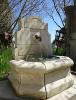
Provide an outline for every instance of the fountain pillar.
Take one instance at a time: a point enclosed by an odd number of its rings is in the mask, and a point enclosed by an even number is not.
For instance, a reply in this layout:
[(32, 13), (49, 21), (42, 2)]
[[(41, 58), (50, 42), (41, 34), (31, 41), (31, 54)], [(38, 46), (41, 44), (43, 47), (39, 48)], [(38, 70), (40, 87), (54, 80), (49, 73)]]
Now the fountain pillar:
[(16, 42), (15, 40), (16, 46), (14, 54), (14, 57), (16, 60), (21, 59), (28, 59), (32, 57), (42, 57), (40, 56), (45, 57), (47, 57), (52, 55), (51, 41), (50, 43), (51, 40), (50, 35), (48, 32), (48, 24), (43, 22), (39, 17), (31, 17), (29, 18), (24, 19), (26, 18), (24, 18), (20, 20), (19, 19), (18, 25), (19, 27), (18, 28), (19, 30), (16, 35)]

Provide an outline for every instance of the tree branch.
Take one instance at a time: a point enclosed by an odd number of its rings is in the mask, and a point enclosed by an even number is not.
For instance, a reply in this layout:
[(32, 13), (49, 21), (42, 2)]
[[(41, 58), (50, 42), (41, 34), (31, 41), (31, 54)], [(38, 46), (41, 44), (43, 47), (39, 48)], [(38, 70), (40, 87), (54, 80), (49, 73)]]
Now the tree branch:
[(65, 26), (61, 16), (57, 8), (54, 0), (52, 0), (56, 11), (59, 16), (63, 26)]

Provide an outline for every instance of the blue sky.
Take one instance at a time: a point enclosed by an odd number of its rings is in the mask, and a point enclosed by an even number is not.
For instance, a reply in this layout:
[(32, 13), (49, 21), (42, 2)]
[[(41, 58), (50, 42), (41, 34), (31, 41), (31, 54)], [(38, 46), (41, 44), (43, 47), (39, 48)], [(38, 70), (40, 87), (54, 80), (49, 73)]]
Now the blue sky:
[[(55, 38), (56, 30), (61, 28), (57, 27), (57, 26), (53, 21), (53, 20), (48, 17), (45, 17), (44, 20), (47, 24), (48, 22), (48, 31), (51, 35), (51, 40), (52, 42)], [(58, 16), (56, 14), (55, 19), (55, 21), (61, 26), (62, 26), (61, 23), (61, 21), (60, 21)]]

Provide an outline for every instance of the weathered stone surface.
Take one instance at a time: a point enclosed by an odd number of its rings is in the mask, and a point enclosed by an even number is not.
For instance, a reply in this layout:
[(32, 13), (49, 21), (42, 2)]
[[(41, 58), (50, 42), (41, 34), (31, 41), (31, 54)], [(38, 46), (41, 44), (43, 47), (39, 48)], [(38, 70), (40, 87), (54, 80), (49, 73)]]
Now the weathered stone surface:
[(51, 50), (52, 48), (51, 47), (50, 36), (48, 32), (48, 25), (42, 21), (39, 17), (31, 17), (27, 19), (24, 19), (24, 18), (19, 21), (19, 31), (17, 32), (15, 42), (16, 46), (15, 51), (15, 59), (22, 59), (30, 57), (28, 56), (32, 57), (30, 56), (35, 57), (35, 56), (42, 57), (40, 56), (46, 57), (51, 56), (52, 50)]
[[(23, 75), (19, 76), (21, 77), (17, 76), (19, 77), (16, 79), (17, 75), (15, 73), (15, 76), (11, 74), (11, 76), (9, 78), (15, 90), (17, 95), (24, 96), (29, 96), (38, 98), (42, 99), (40, 98), (45, 99), (46, 98), (46, 94), (44, 84), (44, 77), (36, 73), (36, 74), (31, 75), (31, 73), (29, 74), (30, 73)], [(19, 81), (18, 78), (19, 78), (21, 79)]]
[(74, 82), (73, 86), (60, 93), (55, 96), (52, 97), (46, 100), (76, 100), (76, 76), (71, 75), (73, 76), (72, 77), (74, 81)]
[(63, 56), (56, 56), (60, 58), (51, 59), (47, 61), (44, 62), (44, 64), (46, 67), (46, 73), (49, 72), (56, 71), (54, 70), (62, 69), (72, 66), (74, 64), (73, 59), (72, 61), (69, 57)]
[[(41, 100), (39, 99), (33, 98), (30, 96), (26, 97), (28, 96), (22, 97), (20, 97), (16, 95), (11, 86), (9, 80), (2, 80), (4, 81), (0, 81), (0, 100)], [(47, 100), (76, 100), (76, 76), (74, 76), (72, 75), (74, 82), (73, 86), (58, 94), (57, 95), (50, 98)]]
[(9, 79), (13, 86), (17, 94), (22, 95), (20, 96), (28, 95), (41, 99), (45, 99), (53, 96), (57, 94), (70, 87), (73, 83), (73, 81), (69, 73), (69, 70), (72, 65), (73, 65), (73, 61), (70, 58), (66, 57), (60, 57), (60, 59), (52, 59), (48, 61), (38, 62), (28, 62), (23, 60), (15, 61), (17, 60), (12, 60), (11, 63), (12, 67), (11, 65), (11, 71), (9, 77)]
[(63, 69), (55, 70), (56, 71), (46, 73), (46, 78), (45, 76), (46, 82), (46, 84), (55, 82), (55, 81), (65, 78), (68, 74), (70, 70), (68, 69), (70, 68), (65, 68), (67, 69)]
[(67, 77), (60, 79), (51, 83), (48, 83), (46, 86), (47, 94), (47, 98), (49, 98), (58, 94), (68, 88), (72, 86), (73, 84), (73, 80), (71, 76), (69, 74)]

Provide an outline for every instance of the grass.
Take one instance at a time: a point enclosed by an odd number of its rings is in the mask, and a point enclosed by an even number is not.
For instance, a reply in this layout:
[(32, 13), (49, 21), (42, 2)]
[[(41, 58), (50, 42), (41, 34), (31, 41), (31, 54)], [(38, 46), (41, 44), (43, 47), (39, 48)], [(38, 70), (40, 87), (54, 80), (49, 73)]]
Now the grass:
[(0, 50), (0, 79), (1, 79), (7, 75), (8, 75), (10, 68), (10, 63), (9, 62), (12, 58), (12, 53), (10, 48), (6, 48), (8, 49), (4, 48)]

